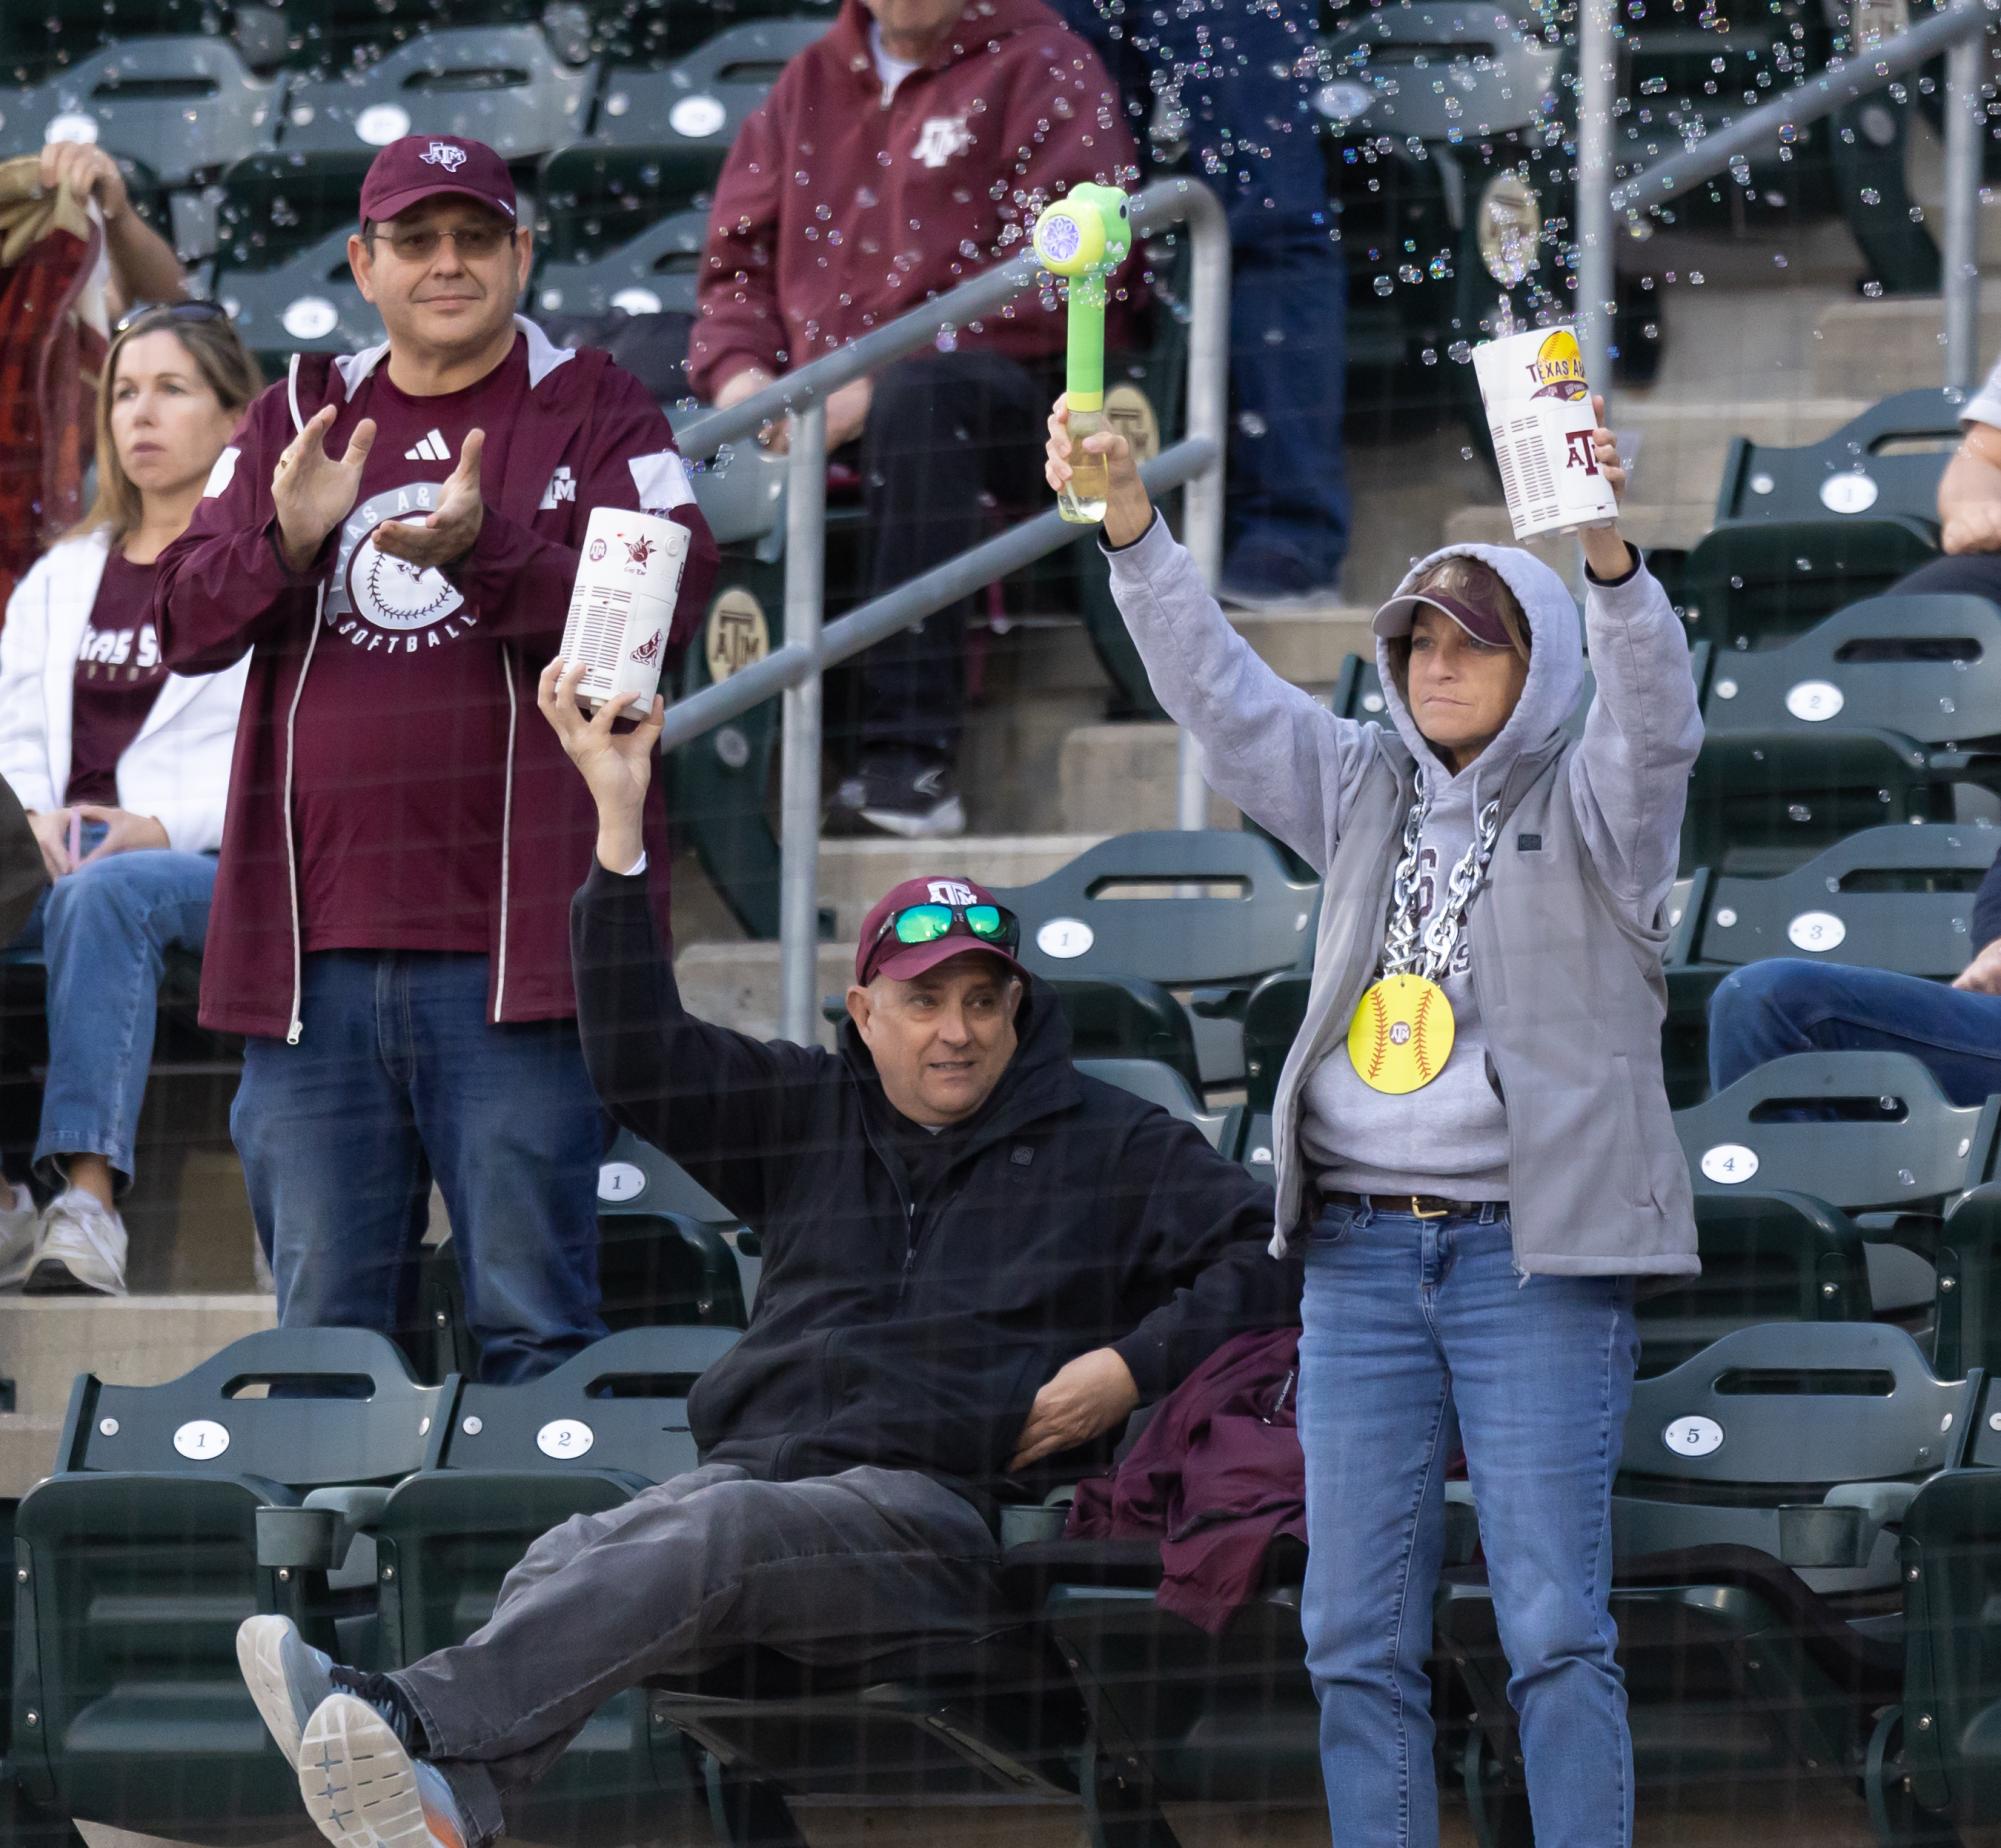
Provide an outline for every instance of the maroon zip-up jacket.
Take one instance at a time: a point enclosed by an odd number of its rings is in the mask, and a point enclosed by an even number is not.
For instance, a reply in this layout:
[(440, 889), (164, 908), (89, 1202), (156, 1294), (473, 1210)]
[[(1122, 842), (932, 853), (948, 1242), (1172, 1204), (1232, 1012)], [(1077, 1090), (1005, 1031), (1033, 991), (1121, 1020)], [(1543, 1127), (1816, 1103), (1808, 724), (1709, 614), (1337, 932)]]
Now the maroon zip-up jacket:
[[(766, 100), (743, 122), (717, 187), (688, 359), (690, 384), (707, 401), (749, 366), (790, 372), (1016, 253), (1041, 207), (1081, 181), (1130, 186), (1138, 159), (1115, 90), (1094, 50), (1037, 0), (971, 0), (948, 43), (886, 99), (869, 50), (870, 15), (859, 0), (847, 0), (828, 33), (787, 64)], [(1030, 293), (954, 335), (958, 344), (1036, 358), (1063, 350), (1064, 318)], [(1115, 346), (1129, 338), (1130, 316), (1116, 280), (1107, 334)], [(1121, 273), (1126, 291), (1136, 289), (1141, 266), (1136, 256)]]
[[(489, 1018), (504, 1023), (571, 1017), (575, 1011), (568, 942), (569, 899), (592, 863), (596, 826), (591, 796), (536, 707), (538, 676), (559, 646), (589, 511), (599, 506), (641, 509), (678, 520), (693, 532), (669, 646), (683, 644), (704, 613), (718, 560), (715, 544), (695, 503), (666, 418), (639, 382), (600, 351), (556, 349), (532, 322), (516, 321), (528, 342), (529, 394), (508, 442), (505, 480), (483, 470), (486, 511), (475, 547), (448, 575), (481, 617), (477, 645), (499, 647), (510, 703), (502, 852), (489, 940)], [(340, 538), (338, 525), (307, 572), (291, 572), (281, 558), (269, 481), (278, 456), (325, 402), (340, 407), (325, 444), (339, 456), (360, 416), (352, 395), (387, 354), (387, 344), (351, 357), (295, 356), (289, 379), (259, 396), (219, 461), (188, 529), (161, 555), (154, 617), (165, 661), (176, 672), (212, 672), (252, 655), (234, 755), (221, 860), (203, 964), (200, 1020), (214, 1030), (297, 1039), (301, 950), (298, 871), (289, 796), (293, 714), (324, 625), (319, 615)], [(645, 818), (651, 904), (667, 941), (669, 858), (663, 797), (657, 777)]]

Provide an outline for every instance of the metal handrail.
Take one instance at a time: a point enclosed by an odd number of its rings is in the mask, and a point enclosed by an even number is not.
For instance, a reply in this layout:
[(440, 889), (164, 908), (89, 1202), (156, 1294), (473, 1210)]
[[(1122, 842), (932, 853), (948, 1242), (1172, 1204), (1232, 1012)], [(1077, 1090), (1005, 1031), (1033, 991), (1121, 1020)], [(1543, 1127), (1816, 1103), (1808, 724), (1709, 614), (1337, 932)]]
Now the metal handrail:
[[(830, 668), (1004, 575), (1073, 542), (1079, 532), (1050, 509), (875, 599), (823, 629), (825, 403), (842, 386), (931, 344), (939, 331), (998, 311), (1038, 284), (1039, 266), (1031, 250), (1027, 250), (730, 406), (691, 421), (676, 434), (683, 455), (697, 460), (783, 416), (790, 417), (786, 478), (785, 643), (762, 660), (668, 707), (662, 749), (687, 743), (777, 694), (783, 697), (780, 820), (781, 1034), (811, 1044), (816, 1031), (817, 859), (820, 820), (821, 678)], [(1141, 469), (1150, 492), (1186, 486), (1183, 540), (1212, 588), (1221, 564), (1230, 273), (1227, 221), (1221, 201), (1202, 183), (1177, 178), (1151, 186), (1132, 202), (1133, 229), (1140, 237), (1185, 222), (1192, 240), (1186, 436)], [(1207, 805), (1199, 751), (1185, 730), (1180, 737), (1176, 811), (1181, 827), (1200, 827)]]
[(1581, 62), (1586, 83), (1595, 72), (1603, 81), (1588, 90), (1599, 135), (1588, 135), (1584, 109), (1580, 108), (1580, 145), (1590, 141), (1597, 158), (1581, 162), (1586, 194), (1580, 201), (1579, 296), (1589, 378), (1603, 379), (1608, 345), (1605, 324), (1613, 294), (1615, 222), (1637, 223), (1644, 213), (1705, 182), (1740, 156), (1884, 87), (1942, 54), (1947, 54), (1945, 204), (1942, 268), (1946, 386), (1967, 390), (1974, 383), (1978, 288), (1976, 253), (1980, 155), (1974, 107), (1979, 95), (1978, 43), (2001, 13), (2001, 0), (1956, 0), (1934, 16), (1829, 65), (1815, 76), (1764, 103), (1693, 145), (1618, 183), (1612, 181), (1609, 74), (1614, 53), (1610, 7), (1603, 0), (1591, 0), (1583, 10)]

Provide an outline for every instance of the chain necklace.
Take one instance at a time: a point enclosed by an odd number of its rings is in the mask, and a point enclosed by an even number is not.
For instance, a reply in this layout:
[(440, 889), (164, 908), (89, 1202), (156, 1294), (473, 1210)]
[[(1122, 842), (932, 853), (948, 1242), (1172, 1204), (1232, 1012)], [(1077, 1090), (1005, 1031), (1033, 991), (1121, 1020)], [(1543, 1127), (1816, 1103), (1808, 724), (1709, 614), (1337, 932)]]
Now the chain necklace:
[(1419, 858), (1423, 829), (1431, 808), (1431, 781), (1425, 776), (1409, 810), (1404, 831), (1403, 852), (1395, 872), (1382, 966), (1383, 977), (1409, 973), (1431, 982), (1441, 982), (1455, 950), (1466, 912), (1483, 884), (1499, 832), (1500, 802), (1491, 800), (1480, 813), (1473, 839), (1449, 876), (1445, 900), (1435, 910), (1419, 941)]

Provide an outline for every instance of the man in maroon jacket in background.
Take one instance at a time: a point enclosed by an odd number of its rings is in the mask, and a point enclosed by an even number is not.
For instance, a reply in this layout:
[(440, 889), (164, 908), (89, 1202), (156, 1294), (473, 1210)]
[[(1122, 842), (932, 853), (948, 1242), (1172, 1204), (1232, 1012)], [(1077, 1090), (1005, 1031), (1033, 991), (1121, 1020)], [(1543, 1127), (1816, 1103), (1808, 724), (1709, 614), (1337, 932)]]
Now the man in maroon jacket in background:
[[(1016, 253), (1042, 206), (1080, 181), (1131, 185), (1138, 158), (1113, 87), (1095, 52), (1037, 0), (846, 0), (831, 31), (788, 64), (765, 101), (742, 125), (717, 188), (687, 369), (696, 393), (724, 407)], [(984, 538), (991, 504), (1037, 474), (1040, 454), (1028, 443), (1059, 383), (1064, 320), (1030, 296), (833, 395), (826, 409), (829, 452), (857, 439), (870, 546), (866, 588), (873, 597)], [(857, 775), (843, 785), (837, 807), (873, 826), (910, 838), (959, 834), (965, 825), (954, 772), (964, 704), (963, 605), (944, 610), (863, 656), (863, 747)]]
[[(385, 147), (364, 179), (350, 261), (389, 338), (349, 358), (294, 357), (288, 379), (260, 396), (217, 465), (191, 526), (160, 558), (155, 623), (171, 669), (209, 672), (252, 652), (203, 979), (203, 1023), (249, 1037), (232, 1124), (260, 1234), (272, 1252), (283, 1325), (392, 1328), (405, 1321), (433, 1175), (444, 1193), (485, 1378), (532, 1378), (599, 1336), (595, 1203), (603, 1123), (578, 1045), (567, 936), (568, 896), (590, 867), (593, 807), (535, 709), (538, 670), (557, 653), (590, 510), (631, 507), (680, 521), (694, 534), (670, 642), (683, 642), (703, 608), (717, 556), (663, 414), (603, 352), (561, 350), (513, 311), (533, 259), (505, 162), (475, 140), (414, 136)], [(655, 916), (668, 926), (664, 807), (646, 816)]]

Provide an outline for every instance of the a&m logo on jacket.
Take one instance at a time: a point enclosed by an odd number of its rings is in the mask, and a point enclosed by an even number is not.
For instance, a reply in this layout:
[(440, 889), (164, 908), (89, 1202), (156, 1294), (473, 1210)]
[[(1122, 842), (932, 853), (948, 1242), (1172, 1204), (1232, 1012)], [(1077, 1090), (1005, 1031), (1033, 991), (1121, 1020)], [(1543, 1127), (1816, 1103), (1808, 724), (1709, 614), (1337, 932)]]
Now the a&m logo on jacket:
[(427, 150), (419, 156), (420, 160), (443, 169), (448, 173), (454, 173), (467, 162), (468, 154), (464, 148), (442, 141), (433, 141)]
[(386, 521), (420, 521), (438, 505), (441, 484), (417, 483), (383, 491), (358, 504), (343, 525), (335, 573), (326, 598), (325, 619), (335, 632), (357, 647), (414, 653), (421, 646), (436, 647), (474, 627), (477, 618), (459, 617), (465, 598), (436, 568), (416, 566), (382, 551), (374, 540), (375, 529)]
[(971, 145), (972, 139), (965, 116), (929, 118), (923, 123), (919, 137), (912, 150), (912, 157), (929, 168), (940, 168)]

